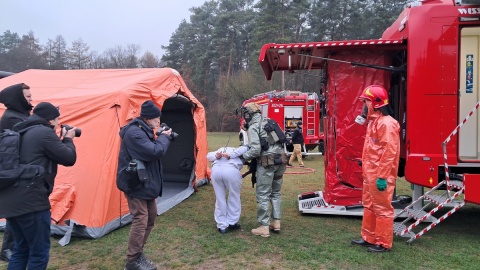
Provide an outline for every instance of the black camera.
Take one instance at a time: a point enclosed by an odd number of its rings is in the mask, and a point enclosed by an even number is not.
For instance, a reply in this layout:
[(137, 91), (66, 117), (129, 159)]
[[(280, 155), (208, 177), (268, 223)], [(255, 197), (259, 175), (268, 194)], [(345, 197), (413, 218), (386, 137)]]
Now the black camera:
[[(75, 128), (75, 132), (75, 137), (80, 137), (81, 135), (81, 129), (79, 128)], [(62, 123), (61, 127), (66, 129), (67, 132), (69, 130), (75, 127), (68, 126), (70, 125), (63, 124)]]
[[(166, 131), (170, 130), (170, 126), (169, 128), (165, 123), (161, 123), (160, 127), (159, 128), (156, 133), (157, 137), (158, 136), (164, 131)], [(170, 135), (172, 141), (173, 141), (180, 135), (177, 133), (172, 131)]]

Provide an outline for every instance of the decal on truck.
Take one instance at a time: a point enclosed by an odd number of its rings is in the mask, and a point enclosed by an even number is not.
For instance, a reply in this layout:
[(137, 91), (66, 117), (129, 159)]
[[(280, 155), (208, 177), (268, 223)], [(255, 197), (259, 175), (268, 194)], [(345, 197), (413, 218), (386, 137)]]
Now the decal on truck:
[(461, 15), (475, 15), (480, 14), (480, 8), (459, 8), (458, 10)]
[(473, 70), (473, 54), (470, 54), (466, 55), (466, 93), (473, 93)]

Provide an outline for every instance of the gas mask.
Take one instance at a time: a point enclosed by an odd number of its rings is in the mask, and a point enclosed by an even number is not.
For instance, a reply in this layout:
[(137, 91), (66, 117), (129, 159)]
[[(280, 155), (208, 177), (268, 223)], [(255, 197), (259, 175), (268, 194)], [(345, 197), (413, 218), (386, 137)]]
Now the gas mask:
[(365, 124), (368, 113), (368, 108), (367, 104), (364, 104), (363, 110), (361, 114), (356, 117), (355, 122), (356, 123), (360, 125), (364, 125)]
[(249, 121), (252, 119), (252, 115), (250, 113), (246, 112), (244, 114), (243, 112), (243, 117), (245, 121), (245, 123), (251, 122)]

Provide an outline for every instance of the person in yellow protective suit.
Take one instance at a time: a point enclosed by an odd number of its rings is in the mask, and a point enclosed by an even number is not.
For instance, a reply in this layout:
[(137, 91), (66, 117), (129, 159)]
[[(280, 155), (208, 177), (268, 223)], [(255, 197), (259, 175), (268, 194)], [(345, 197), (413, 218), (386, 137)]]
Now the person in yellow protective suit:
[(394, 209), (392, 205), (392, 201), (398, 169), (400, 150), (399, 123), (388, 114), (388, 93), (383, 87), (376, 85), (371, 85), (364, 90), (360, 98), (364, 103), (364, 113), (356, 118), (356, 123), (363, 123), (365, 119), (369, 121), (367, 129), (362, 156), (363, 189), (362, 198), (364, 209), (361, 232), (362, 239), (356, 240), (350, 242), (355, 245), (366, 246), (370, 252), (383, 252), (388, 251), (392, 248), (393, 238), (393, 225)]

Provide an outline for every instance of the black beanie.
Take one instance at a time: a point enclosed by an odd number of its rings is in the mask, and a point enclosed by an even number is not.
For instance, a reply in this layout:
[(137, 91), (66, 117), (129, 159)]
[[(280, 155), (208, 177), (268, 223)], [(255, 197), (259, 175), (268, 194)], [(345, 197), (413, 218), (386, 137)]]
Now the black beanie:
[(48, 121), (56, 118), (60, 116), (60, 114), (58, 108), (48, 102), (42, 102), (35, 106), (33, 110), (33, 114), (35, 114), (43, 118)]
[(161, 117), (161, 110), (154, 104), (152, 100), (148, 100), (144, 102), (141, 107), (141, 112), (140, 116), (143, 118), (148, 119), (153, 119), (159, 117)]

